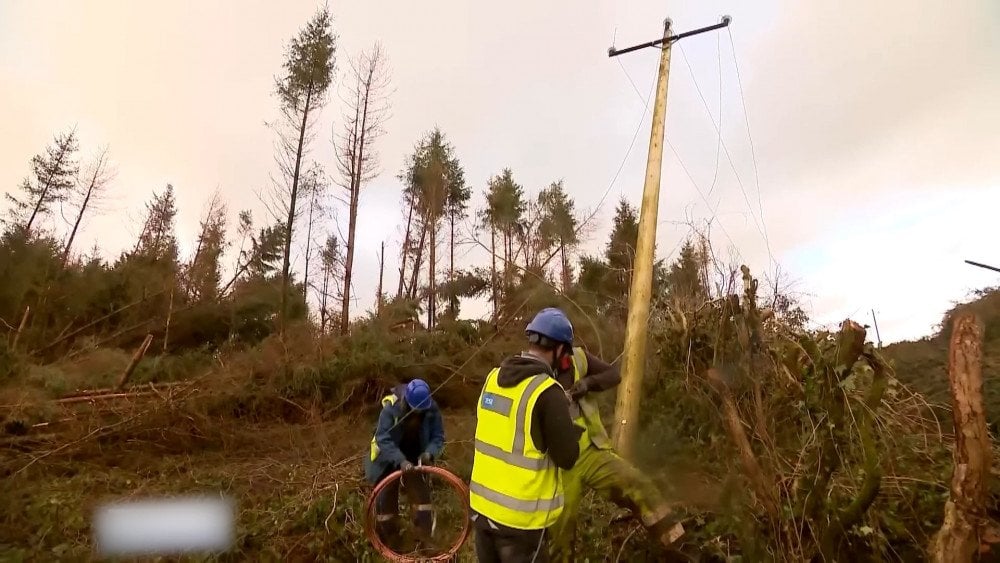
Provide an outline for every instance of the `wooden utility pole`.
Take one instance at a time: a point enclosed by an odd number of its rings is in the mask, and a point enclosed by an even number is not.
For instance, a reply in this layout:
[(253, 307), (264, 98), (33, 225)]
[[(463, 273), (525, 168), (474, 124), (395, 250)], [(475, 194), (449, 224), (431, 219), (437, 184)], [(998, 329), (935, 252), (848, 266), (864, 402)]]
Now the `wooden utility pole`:
[(644, 366), (646, 357), (647, 325), (649, 315), (658, 207), (671, 47), (678, 39), (728, 26), (732, 18), (725, 16), (719, 24), (671, 36), (671, 20), (665, 20), (662, 39), (620, 50), (609, 48), (609, 58), (648, 47), (658, 47), (661, 51), (643, 195), (640, 211), (638, 235), (629, 296), (622, 376), (622, 383), (617, 394), (613, 431), (614, 444), (619, 453), (628, 459), (631, 455), (638, 421)]

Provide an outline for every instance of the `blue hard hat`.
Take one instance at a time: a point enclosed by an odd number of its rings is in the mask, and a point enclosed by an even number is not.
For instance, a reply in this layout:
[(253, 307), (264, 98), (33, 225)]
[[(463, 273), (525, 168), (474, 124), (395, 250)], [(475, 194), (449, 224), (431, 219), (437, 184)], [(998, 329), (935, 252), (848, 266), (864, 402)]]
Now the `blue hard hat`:
[(407, 383), (405, 390), (404, 397), (407, 404), (414, 409), (421, 410), (429, 408), (431, 404), (431, 391), (429, 386), (423, 379), (415, 379)]
[(567, 316), (560, 309), (550, 307), (542, 310), (535, 316), (525, 329), (526, 333), (536, 333), (558, 343), (562, 343), (572, 345), (574, 337), (572, 325)]

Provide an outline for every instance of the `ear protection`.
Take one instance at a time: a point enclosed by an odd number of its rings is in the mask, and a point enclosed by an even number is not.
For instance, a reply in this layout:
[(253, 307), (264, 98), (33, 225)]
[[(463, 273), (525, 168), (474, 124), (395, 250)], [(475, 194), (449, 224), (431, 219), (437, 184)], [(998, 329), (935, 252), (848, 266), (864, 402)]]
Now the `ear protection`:
[(559, 361), (559, 370), (564, 371), (569, 370), (572, 366), (572, 356), (568, 354), (563, 354)]

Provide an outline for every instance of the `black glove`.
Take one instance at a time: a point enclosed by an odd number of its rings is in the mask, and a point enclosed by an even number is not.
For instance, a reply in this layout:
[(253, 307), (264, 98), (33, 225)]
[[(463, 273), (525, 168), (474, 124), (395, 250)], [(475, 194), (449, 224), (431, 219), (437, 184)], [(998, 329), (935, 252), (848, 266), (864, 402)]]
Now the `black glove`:
[(419, 458), (419, 462), (423, 465), (430, 465), (433, 461), (433, 456), (428, 452), (423, 452)]
[(582, 397), (588, 393), (589, 389), (589, 382), (585, 379), (581, 379), (572, 385), (569, 390), (569, 393), (572, 399), (576, 400)]
[(408, 460), (404, 460), (400, 465), (400, 469), (405, 473), (406, 472), (412, 471), (414, 469), (414, 465), (410, 462)]

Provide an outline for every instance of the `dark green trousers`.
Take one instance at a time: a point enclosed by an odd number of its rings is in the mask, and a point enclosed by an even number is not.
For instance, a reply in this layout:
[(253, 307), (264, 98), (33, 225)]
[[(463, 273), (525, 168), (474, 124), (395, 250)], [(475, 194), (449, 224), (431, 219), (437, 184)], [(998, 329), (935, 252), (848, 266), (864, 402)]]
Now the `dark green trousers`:
[(637, 514), (645, 527), (650, 528), (667, 518), (672, 513), (654, 483), (632, 464), (609, 449), (599, 449), (591, 445), (584, 450), (571, 470), (562, 472), (564, 495), (564, 509), (555, 525), (551, 528), (550, 551), (553, 561), (572, 561), (574, 541), (580, 503), (587, 490), (592, 490), (621, 507), (631, 510)]

